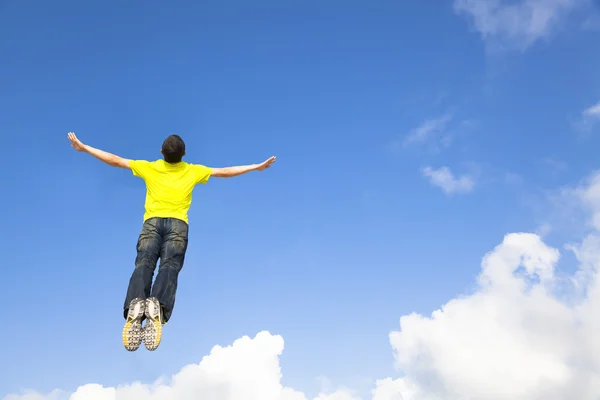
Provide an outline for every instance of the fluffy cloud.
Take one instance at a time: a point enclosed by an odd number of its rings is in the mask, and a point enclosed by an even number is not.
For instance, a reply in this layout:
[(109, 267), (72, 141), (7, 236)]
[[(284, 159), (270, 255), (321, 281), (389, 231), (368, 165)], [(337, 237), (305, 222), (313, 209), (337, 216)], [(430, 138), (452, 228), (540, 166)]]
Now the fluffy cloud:
[(473, 178), (467, 175), (461, 175), (460, 177), (456, 177), (450, 169), (444, 166), (438, 169), (434, 169), (430, 167), (425, 167), (422, 172), (425, 177), (428, 177), (432, 185), (440, 187), (445, 193), (450, 194), (468, 193), (473, 190), (475, 183)]
[(525, 50), (539, 40), (548, 38), (570, 11), (589, 3), (588, 0), (454, 0), (455, 13), (468, 16), (474, 27), (488, 43)]
[[(281, 374), (279, 363), (279, 356), (283, 350), (284, 343), (282, 338), (262, 331), (254, 339), (243, 337), (227, 347), (215, 346), (209, 355), (203, 358), (199, 364), (189, 365), (180, 370), (168, 383), (160, 380), (153, 384), (135, 383), (114, 388), (91, 384), (79, 387), (75, 393), (70, 394), (57, 392), (47, 397), (34, 393), (30, 393), (19, 396), (8, 396), (3, 400), (153, 400), (231, 400), (307, 400), (303, 394), (280, 384)], [(340, 400), (333, 398), (329, 400)]]
[[(475, 293), (451, 300), (429, 317), (413, 314), (400, 318), (401, 331), (390, 333), (390, 341), (395, 352), (397, 367), (406, 373), (399, 384), (402, 391), (409, 382), (417, 395), (406, 398), (457, 400), (461, 399), (502, 400), (529, 400), (533, 399), (556, 400), (576, 399), (587, 400), (597, 399), (600, 392), (600, 341), (596, 333), (600, 328), (600, 280), (597, 273), (600, 263), (600, 173), (595, 173), (578, 187), (567, 190), (577, 202), (591, 214), (591, 232), (580, 244), (569, 246), (579, 261), (579, 268), (573, 276), (560, 278), (554, 272), (560, 258), (559, 251), (546, 245), (537, 234), (517, 233), (507, 235), (502, 243), (484, 257)], [(388, 381), (384, 388), (388, 388), (397, 381)]]
[[(370, 393), (373, 400), (597, 400), (600, 393), (600, 281), (598, 273), (600, 262), (600, 172), (591, 176), (580, 185), (563, 191), (591, 216), (588, 234), (581, 242), (568, 246), (579, 262), (576, 273), (566, 277), (555, 272), (561, 257), (559, 250), (548, 245), (537, 235), (529, 233), (514, 233), (506, 235), (501, 243), (483, 257), (475, 288), (471, 293), (452, 299), (430, 315), (411, 314), (400, 317), (400, 330), (390, 333), (389, 338), (401, 377), (380, 379)], [(32, 393), (8, 396), (4, 400), (176, 400), (197, 399), (220, 400), (307, 400), (306, 395), (291, 388), (282, 386), (279, 359), (284, 347), (283, 338), (262, 331), (255, 338), (243, 337), (227, 347), (216, 346), (200, 363), (187, 366), (169, 380), (160, 380), (153, 384), (135, 383), (114, 388), (93, 384), (82, 386), (73, 394), (56, 392), (48, 395)], [(332, 393), (318, 395), (315, 400), (361, 400), (350, 390), (339, 390)]]
[[(553, 277), (553, 266), (558, 259), (558, 252), (545, 246), (537, 236), (530, 234), (511, 234), (506, 237), (503, 243), (484, 259), (478, 292), (465, 298), (452, 300), (428, 318), (418, 315), (405, 316), (401, 320), (402, 331), (391, 333), (390, 340), (395, 351), (398, 365), (420, 386), (444, 399), (508, 399), (567, 398), (564, 392), (558, 397), (548, 397), (569, 386), (577, 372), (570, 364), (570, 359), (575, 353), (571, 335), (577, 332), (577, 314), (548, 294), (547, 286)], [(541, 283), (532, 285), (527, 282), (530, 278), (539, 279)], [(514, 274), (522, 266), (521, 277)]]

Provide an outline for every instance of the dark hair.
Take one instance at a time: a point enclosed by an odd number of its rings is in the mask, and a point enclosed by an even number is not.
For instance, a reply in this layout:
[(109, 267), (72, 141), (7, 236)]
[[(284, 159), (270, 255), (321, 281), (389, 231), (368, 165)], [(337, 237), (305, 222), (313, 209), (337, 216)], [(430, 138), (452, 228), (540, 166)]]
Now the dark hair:
[(162, 151), (165, 161), (169, 163), (177, 163), (181, 161), (183, 156), (185, 153), (185, 144), (181, 137), (177, 135), (170, 135), (164, 140), (162, 147)]

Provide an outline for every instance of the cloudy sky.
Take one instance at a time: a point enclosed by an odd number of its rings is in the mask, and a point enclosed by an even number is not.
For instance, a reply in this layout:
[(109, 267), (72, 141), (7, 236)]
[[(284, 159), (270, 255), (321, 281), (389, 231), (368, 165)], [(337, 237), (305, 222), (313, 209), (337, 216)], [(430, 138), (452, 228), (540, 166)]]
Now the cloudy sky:
[[(600, 392), (600, 313), (600, 163), (600, 10), (593, 0), (454, 0), (330, 2), (142, 0), (104, 2), (0, 0), (0, 89), (3, 195), (2, 278), (4, 321), (0, 334), (0, 399), (5, 400), (492, 400), (597, 400)], [(140, 180), (69, 148), (66, 133), (74, 130), (84, 142), (128, 158), (157, 160), (163, 138), (177, 132), (187, 141), (187, 161), (213, 166), (254, 163), (276, 154), (279, 162), (270, 170), (229, 180), (213, 180), (196, 190), (190, 217), (190, 245), (182, 273), (175, 310), (158, 351), (127, 353), (121, 345), (122, 307), (143, 215), (144, 185)]]

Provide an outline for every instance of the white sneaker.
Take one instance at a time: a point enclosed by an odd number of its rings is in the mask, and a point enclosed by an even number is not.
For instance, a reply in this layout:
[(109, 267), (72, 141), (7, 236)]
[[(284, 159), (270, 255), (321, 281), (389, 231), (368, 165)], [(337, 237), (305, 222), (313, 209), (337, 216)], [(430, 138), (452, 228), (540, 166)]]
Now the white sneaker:
[(131, 351), (137, 350), (141, 344), (143, 337), (142, 318), (144, 317), (145, 309), (145, 301), (138, 298), (131, 300), (129, 307), (125, 325), (122, 332), (122, 340), (126, 350)]
[(145, 346), (149, 351), (153, 351), (157, 349), (160, 344), (162, 336), (163, 315), (161, 306), (158, 300), (154, 297), (151, 297), (146, 300), (145, 307), (146, 324), (145, 325), (143, 334), (143, 338)]

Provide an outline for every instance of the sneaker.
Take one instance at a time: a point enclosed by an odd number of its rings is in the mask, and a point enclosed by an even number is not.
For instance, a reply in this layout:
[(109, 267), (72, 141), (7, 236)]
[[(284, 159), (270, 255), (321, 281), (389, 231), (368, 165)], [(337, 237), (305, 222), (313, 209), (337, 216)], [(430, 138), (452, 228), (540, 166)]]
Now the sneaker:
[(127, 351), (135, 351), (140, 347), (143, 337), (142, 319), (143, 319), (145, 311), (145, 301), (137, 298), (130, 302), (125, 324), (122, 333), (122, 341)]
[(145, 312), (146, 320), (143, 336), (145, 347), (150, 351), (156, 350), (160, 344), (162, 335), (163, 315), (161, 306), (158, 300), (154, 297), (151, 297), (146, 300)]

